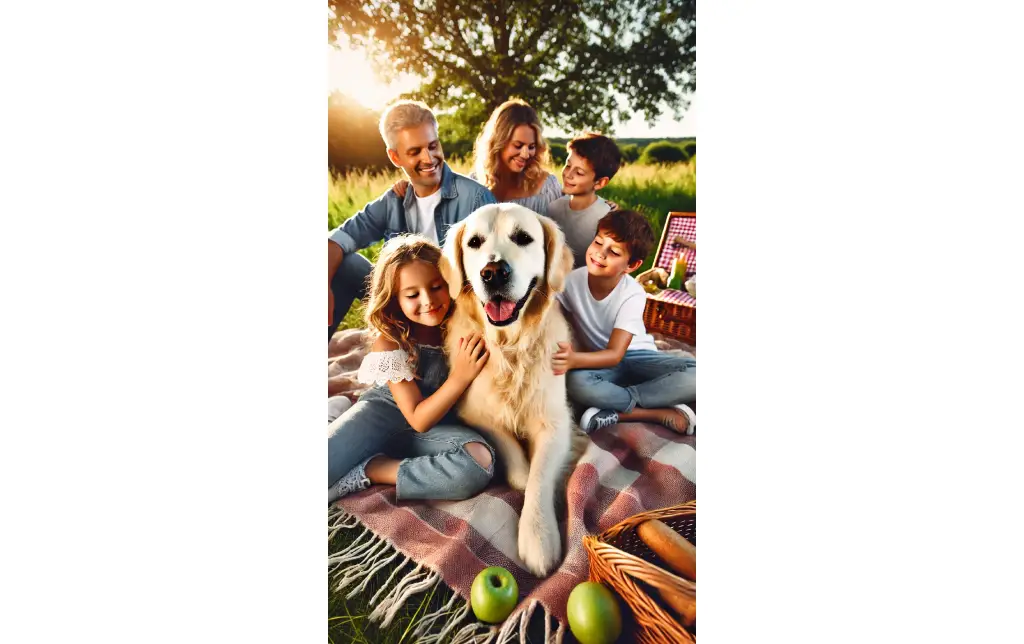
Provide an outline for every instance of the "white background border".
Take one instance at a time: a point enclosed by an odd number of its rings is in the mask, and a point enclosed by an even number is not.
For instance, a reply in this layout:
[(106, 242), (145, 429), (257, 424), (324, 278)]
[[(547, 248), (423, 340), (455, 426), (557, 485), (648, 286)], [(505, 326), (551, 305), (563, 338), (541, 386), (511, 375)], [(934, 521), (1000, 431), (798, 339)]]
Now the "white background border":
[[(323, 642), (325, 626), (323, 451), (324, 8), (320, 3), (71, 3), (4, 7), (0, 22), (4, 85), (0, 140), (2, 146), (4, 439), (0, 454), (4, 515), (1, 641)], [(1019, 19), (994, 3), (705, 3), (700, 12), (701, 418), (701, 640), (707, 642), (1011, 641), (1017, 639), (1020, 589), (1020, 328), (1021, 115)]]

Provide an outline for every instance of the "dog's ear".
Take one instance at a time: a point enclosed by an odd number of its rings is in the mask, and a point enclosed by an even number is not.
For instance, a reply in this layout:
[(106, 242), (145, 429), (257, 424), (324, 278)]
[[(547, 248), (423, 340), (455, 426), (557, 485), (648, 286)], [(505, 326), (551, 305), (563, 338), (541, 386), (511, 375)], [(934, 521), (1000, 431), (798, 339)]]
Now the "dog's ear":
[(547, 217), (539, 216), (545, 234), (545, 251), (546, 275), (549, 288), (552, 293), (562, 291), (568, 274), (573, 268), (574, 258), (572, 252), (565, 243), (564, 233), (554, 221)]
[(448, 284), (451, 300), (456, 300), (463, 290), (464, 276), (462, 245), (462, 240), (465, 226), (464, 221), (453, 225), (448, 229), (442, 254), (439, 264), (439, 270), (442, 276)]

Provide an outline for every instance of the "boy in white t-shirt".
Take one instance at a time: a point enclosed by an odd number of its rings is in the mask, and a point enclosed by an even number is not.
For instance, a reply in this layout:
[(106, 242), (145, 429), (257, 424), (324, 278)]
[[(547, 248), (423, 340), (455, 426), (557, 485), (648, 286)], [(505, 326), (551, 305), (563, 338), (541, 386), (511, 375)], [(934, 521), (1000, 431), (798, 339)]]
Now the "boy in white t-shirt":
[(599, 221), (595, 238), (586, 252), (586, 266), (574, 270), (568, 275), (565, 290), (556, 297), (572, 323), (580, 344), (586, 351), (576, 351), (567, 343), (560, 343), (554, 360), (555, 374), (566, 373), (566, 387), (571, 401), (588, 407), (581, 418), (580, 426), (587, 433), (623, 421), (657, 422), (679, 433), (694, 434), (697, 420), (692, 406), (696, 398), (696, 360), (661, 353), (644, 325), (643, 316), (647, 293), (628, 273), (637, 270), (654, 245), (654, 234), (645, 218), (635, 211), (622, 210), (609, 213)]

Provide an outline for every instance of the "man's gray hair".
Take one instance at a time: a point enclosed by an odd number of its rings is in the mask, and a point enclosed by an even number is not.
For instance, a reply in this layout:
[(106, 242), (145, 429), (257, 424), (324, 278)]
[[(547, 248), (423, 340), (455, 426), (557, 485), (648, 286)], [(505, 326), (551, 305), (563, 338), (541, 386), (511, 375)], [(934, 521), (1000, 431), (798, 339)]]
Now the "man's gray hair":
[(389, 149), (395, 149), (397, 132), (400, 130), (421, 125), (425, 123), (430, 123), (437, 129), (437, 121), (434, 115), (427, 105), (420, 101), (402, 100), (392, 104), (386, 108), (381, 117), (379, 125), (379, 131)]

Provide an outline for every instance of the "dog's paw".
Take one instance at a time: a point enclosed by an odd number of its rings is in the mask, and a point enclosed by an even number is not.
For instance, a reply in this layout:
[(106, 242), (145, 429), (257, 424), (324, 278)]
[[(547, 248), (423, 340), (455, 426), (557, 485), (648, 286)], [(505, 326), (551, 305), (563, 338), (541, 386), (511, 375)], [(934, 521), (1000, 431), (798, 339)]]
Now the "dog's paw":
[(506, 477), (508, 484), (514, 489), (520, 491), (526, 491), (527, 483), (529, 476), (529, 467), (526, 463), (520, 464), (512, 464), (510, 463), (507, 468)]
[(543, 513), (537, 511), (529, 513), (526, 507), (520, 521), (518, 539), (519, 556), (528, 570), (538, 577), (546, 577), (556, 569), (562, 558), (562, 545), (557, 523), (553, 512)]

